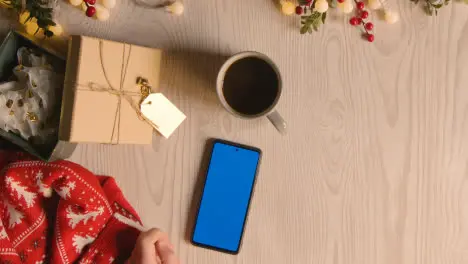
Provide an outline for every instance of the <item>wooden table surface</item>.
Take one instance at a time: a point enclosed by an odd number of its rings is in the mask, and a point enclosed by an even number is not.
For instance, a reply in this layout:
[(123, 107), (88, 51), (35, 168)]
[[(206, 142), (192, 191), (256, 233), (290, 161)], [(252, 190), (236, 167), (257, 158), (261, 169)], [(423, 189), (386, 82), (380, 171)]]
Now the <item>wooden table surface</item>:
[[(428, 17), (408, 0), (388, 1), (401, 15), (400, 24), (388, 25), (378, 20), (374, 14), (376, 41), (371, 44), (361, 39), (357, 29), (348, 25), (348, 18), (330, 14), (328, 24), (311, 36), (300, 36), (296, 18), (282, 16), (272, 0), (185, 0), (186, 13), (180, 17), (170, 16), (162, 11), (142, 8), (130, 0), (121, 0), (112, 12), (111, 20), (104, 23), (85, 18), (79, 10), (62, 2), (59, 19), (68, 33), (88, 35), (160, 48), (167, 51), (164, 61), (161, 90), (189, 117), (168, 141), (155, 134), (152, 146), (132, 146), (80, 145), (71, 159), (99, 174), (113, 175), (146, 224), (168, 231), (184, 264), (229, 263), (400, 264), (437, 264), (468, 263), (468, 5), (456, 4), (444, 8), (437, 17)], [(234, 256), (194, 247), (187, 241), (206, 163), (203, 157), (207, 139), (215, 137), (253, 145), (262, 149), (264, 154), (241, 253)], [(267, 54), (276, 62), (283, 74), (285, 88), (278, 109), (288, 122), (289, 134), (282, 137), (267, 120), (247, 121), (234, 118), (221, 108), (214, 92), (215, 75), (223, 56), (245, 50), (254, 50)], [(0, 35), (5, 35), (9, 26), (8, 18), (3, 11), (0, 16)]]

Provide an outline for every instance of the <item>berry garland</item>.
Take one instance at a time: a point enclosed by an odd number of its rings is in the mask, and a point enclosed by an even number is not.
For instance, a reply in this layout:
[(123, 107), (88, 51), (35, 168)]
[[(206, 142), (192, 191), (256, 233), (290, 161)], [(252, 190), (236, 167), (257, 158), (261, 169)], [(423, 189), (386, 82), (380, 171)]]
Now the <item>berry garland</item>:
[[(54, 19), (54, 15), (58, 0), (0, 0), (0, 8), (5, 8), (13, 10), (16, 12), (19, 22), (26, 33), (35, 36), (48, 38), (62, 35), (64, 31), (61, 25)], [(93, 17), (99, 20), (104, 21), (110, 19), (110, 10), (116, 6), (117, 0), (68, 0), (71, 5), (78, 7), (89, 17)], [(172, 0), (160, 5), (151, 5), (139, 0), (134, 0), (137, 4), (148, 8), (152, 8), (156, 9), (163, 8), (170, 14), (179, 16), (184, 13), (184, 5), (179, 0)]]
[[(329, 11), (329, 1), (325, 0), (299, 0), (296, 7), (291, 1), (281, 0), (280, 3), (282, 8), (282, 12), (287, 15), (295, 14), (301, 16), (301, 25), (300, 32), (301, 34), (310, 33), (319, 29), (320, 25), (324, 24), (326, 20), (328, 9)], [(365, 6), (364, 2), (355, 0), (331, 0), (330, 5), (332, 8), (336, 7), (346, 14), (351, 13), (354, 9), (354, 5), (356, 8), (355, 16), (351, 17), (349, 23), (354, 26), (361, 25), (363, 30), (363, 36), (368, 42), (373, 42), (375, 38), (373, 31), (374, 27), (373, 23), (369, 21), (369, 11), (365, 10)], [(396, 22), (398, 19), (397, 15), (386, 8), (388, 14), (392, 14), (389, 18), (387, 22), (392, 23)], [(381, 4), (380, 0), (368, 0), (369, 5), (374, 2), (374, 9), (381, 8), (376, 3)]]
[[(301, 17), (301, 25), (300, 32), (301, 34), (310, 33), (317, 31), (321, 24), (325, 23), (329, 6), (328, 0), (299, 0), (299, 4), (295, 8), (295, 14), (300, 15)], [(354, 8), (351, 1), (353, 1), (356, 8), (355, 16), (350, 19), (349, 23), (354, 26), (362, 25), (364, 36), (369, 42), (373, 42), (375, 38), (373, 32), (374, 24), (368, 21), (369, 13), (365, 8), (364, 2), (353, 0), (332, 0), (331, 3), (332, 7), (338, 7), (345, 13), (350, 13)], [(284, 7), (288, 7), (289, 3), (293, 4), (288, 1), (282, 1), (283, 12), (285, 11)]]
[[(350, 14), (356, 6), (355, 15), (349, 19), (349, 23), (353, 26), (362, 26), (363, 37), (370, 42), (372, 42), (376, 39), (373, 33), (374, 25), (369, 19), (370, 13), (366, 10), (366, 6), (371, 10), (376, 10), (381, 9), (384, 15), (383, 18), (389, 24), (396, 23), (399, 19), (399, 15), (390, 9), (387, 0), (367, 0), (366, 4), (360, 0), (298, 0), (298, 6), (289, 0), (280, 0), (281, 10), (285, 15), (291, 15), (295, 14), (301, 17), (300, 34), (311, 33), (317, 31), (321, 25), (325, 23), (329, 7), (340, 9), (343, 14)], [(425, 10), (430, 15), (437, 15), (439, 9), (449, 4), (451, 0), (422, 0), (425, 4)], [(421, 0), (409, 0), (416, 4)], [(460, 0), (467, 4), (468, 0)]]
[(86, 16), (89, 17), (94, 17), (99, 20), (101, 21), (105, 21), (109, 19), (110, 15), (110, 10), (116, 6), (116, 0), (100, 0), (98, 4), (96, 0), (69, 0), (70, 4), (77, 7), (81, 7), (82, 11), (85, 12)]
[[(367, 22), (364, 20), (368, 19), (369, 14), (367, 10), (364, 10), (365, 6), (364, 2), (359, 2), (355, 0), (353, 1), (355, 2), (357, 9), (356, 16), (354, 16), (350, 19), (349, 23), (354, 26), (362, 25), (363, 28), (365, 33), (364, 33), (363, 37), (365, 37), (369, 42), (373, 42), (375, 38), (373, 33), (372, 35), (372, 31), (374, 27), (374, 26), (372, 22)], [(343, 1), (345, 0), (341, 0), (339, 1)]]
[[(110, 10), (116, 6), (116, 0), (98, 0), (99, 2), (98, 4), (96, 0), (68, 0), (70, 4), (77, 7), (81, 7), (82, 11), (84, 11), (87, 17), (93, 18), (93, 17), (101, 21), (107, 21), (110, 17)], [(184, 11), (184, 7), (182, 3), (178, 1), (169, 2), (162, 5), (151, 6), (143, 2), (135, 1), (139, 5), (144, 6), (148, 8), (156, 8), (165, 7), (166, 11), (172, 14), (177, 15), (181, 15)]]

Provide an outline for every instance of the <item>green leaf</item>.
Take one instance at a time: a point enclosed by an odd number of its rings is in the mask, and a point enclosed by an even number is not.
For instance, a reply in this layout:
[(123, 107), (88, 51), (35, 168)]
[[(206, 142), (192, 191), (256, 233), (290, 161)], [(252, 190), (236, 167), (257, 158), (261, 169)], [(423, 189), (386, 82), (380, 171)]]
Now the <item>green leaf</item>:
[(38, 20), (37, 21), (37, 25), (41, 28), (43, 28), (47, 26), (46, 22), (44, 20), (40, 19)]
[(322, 18), (322, 22), (324, 25), (326, 20), (327, 14), (327, 12), (324, 12), (322, 15), (321, 20)]
[(434, 8), (438, 9), (442, 7), (444, 5), (442, 4), (436, 4), (438, 5), (433, 5)]
[(424, 8), (425, 12), (429, 15), (433, 15), (434, 11), (434, 8), (428, 3), (427, 2)]
[(48, 19), (52, 19), (52, 13), (44, 13), (43, 16), (44, 18)]
[(47, 24), (49, 26), (56, 26), (56, 24), (53, 20), (49, 19), (44, 19), (44, 20)]
[(317, 25), (313, 25), (313, 29), (314, 31), (318, 31), (318, 29)]
[(307, 33), (308, 29), (308, 27), (304, 26), (302, 28), (301, 26), (300, 33), (300, 34), (304, 34)]
[(38, 18), (38, 19), (37, 23), (39, 27), (44, 28), (48, 26), (55, 26), (56, 24), (55, 22), (50, 19)]
[(311, 16), (315, 19), (319, 18), (321, 15), (321, 13), (316, 11), (314, 11)]
[(49, 30), (45, 30), (44, 33), (45, 36), (47, 37), (51, 37), (55, 34), (53, 32)]
[(31, 11), (33, 11), (33, 1), (26, 1), (26, 9), (27, 9)]

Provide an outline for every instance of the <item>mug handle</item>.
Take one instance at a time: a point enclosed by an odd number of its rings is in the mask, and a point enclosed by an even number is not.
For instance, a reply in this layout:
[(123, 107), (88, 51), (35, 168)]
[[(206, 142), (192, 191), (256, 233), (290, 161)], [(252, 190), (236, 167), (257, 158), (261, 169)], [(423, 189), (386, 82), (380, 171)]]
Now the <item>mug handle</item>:
[(275, 127), (282, 135), (286, 135), (287, 131), (287, 126), (286, 122), (276, 110), (267, 115), (267, 117), (270, 121)]

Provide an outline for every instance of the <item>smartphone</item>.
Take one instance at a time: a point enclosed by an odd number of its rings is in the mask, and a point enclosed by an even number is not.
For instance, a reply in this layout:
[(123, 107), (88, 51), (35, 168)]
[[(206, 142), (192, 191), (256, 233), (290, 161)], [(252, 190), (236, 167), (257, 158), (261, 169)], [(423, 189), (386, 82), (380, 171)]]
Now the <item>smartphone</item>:
[(205, 183), (199, 206), (192, 237), (192, 243), (195, 245), (228, 253), (235, 254), (239, 253), (241, 243), (251, 200), (261, 158), (261, 153), (260, 149), (222, 140), (215, 140), (213, 144), (210, 160), (206, 175)]

